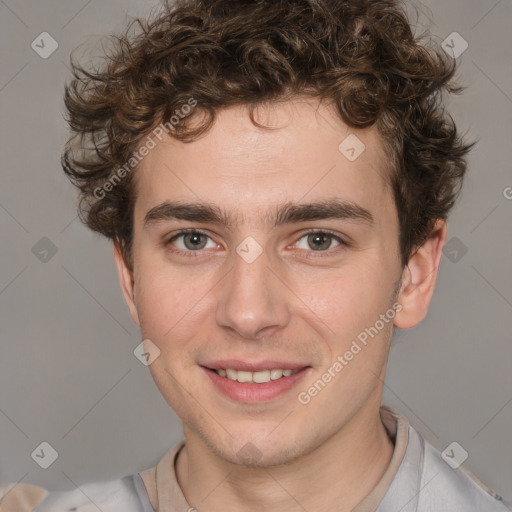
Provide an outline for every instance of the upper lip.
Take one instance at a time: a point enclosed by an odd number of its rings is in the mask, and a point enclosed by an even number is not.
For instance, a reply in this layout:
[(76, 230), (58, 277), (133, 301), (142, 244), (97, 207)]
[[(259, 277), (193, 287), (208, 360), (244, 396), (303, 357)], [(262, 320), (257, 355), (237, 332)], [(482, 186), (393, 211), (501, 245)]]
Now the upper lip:
[(272, 360), (266, 360), (257, 362), (253, 361), (248, 361), (236, 360), (217, 360), (200, 365), (213, 370), (224, 369), (230, 369), (255, 372), (276, 369), (289, 369), (293, 370), (300, 369), (310, 366), (305, 364)]

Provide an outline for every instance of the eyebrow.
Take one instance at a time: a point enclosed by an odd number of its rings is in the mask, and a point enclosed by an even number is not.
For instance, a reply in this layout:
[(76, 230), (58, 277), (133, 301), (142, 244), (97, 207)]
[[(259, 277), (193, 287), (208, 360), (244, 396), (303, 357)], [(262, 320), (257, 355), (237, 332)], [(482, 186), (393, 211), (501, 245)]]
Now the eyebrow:
[[(297, 203), (287, 202), (275, 206), (268, 211), (264, 220), (266, 224), (275, 227), (287, 224), (319, 220), (327, 220), (331, 219), (342, 220), (353, 220), (364, 223), (370, 226), (374, 225), (374, 217), (370, 211), (355, 203), (337, 198), (332, 198), (310, 203)], [(148, 210), (144, 219), (144, 227), (157, 222), (172, 220), (182, 220), (223, 225), (229, 229), (233, 227), (235, 223), (240, 222), (241, 216), (238, 212), (234, 215), (227, 212), (216, 205), (208, 203), (187, 203), (166, 201)]]

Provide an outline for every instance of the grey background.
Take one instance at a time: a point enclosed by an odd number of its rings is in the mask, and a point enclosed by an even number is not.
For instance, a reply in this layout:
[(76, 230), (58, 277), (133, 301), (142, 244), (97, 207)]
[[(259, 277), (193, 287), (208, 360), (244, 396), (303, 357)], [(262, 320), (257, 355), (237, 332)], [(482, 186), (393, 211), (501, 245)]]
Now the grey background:
[[(87, 481), (115, 478), (151, 467), (182, 435), (181, 424), (160, 395), (148, 371), (132, 354), (141, 340), (122, 298), (109, 243), (86, 229), (76, 217), (75, 192), (59, 168), (60, 153), (67, 136), (62, 103), (63, 84), (68, 78), (69, 53), (74, 47), (122, 29), (131, 16), (147, 14), (156, 2), (80, 0), (61, 2), (46, 0), (0, 0), (0, 96), (1, 185), (0, 196), (1, 261), (0, 274), (1, 344), (0, 371), (0, 481), (32, 483), (51, 489), (70, 489)], [(512, 202), (504, 193), (512, 184), (512, 6), (510, 0), (415, 1), (421, 12), (419, 26), (430, 25), (438, 44), (456, 30), (470, 46), (459, 58), (459, 78), (469, 87), (463, 96), (450, 99), (449, 107), (462, 132), (481, 140), (469, 159), (469, 173), (463, 193), (449, 221), (449, 239), (456, 236), (468, 252), (456, 263), (451, 255), (443, 255), (437, 288), (427, 318), (418, 328), (397, 332), (391, 353), (383, 402), (401, 410), (425, 437), (442, 449), (455, 440), (470, 454), (465, 465), (508, 500), (512, 499), (512, 337)], [(60, 455), (48, 469), (41, 469), (30, 456), (42, 441), (48, 441)], [(31, 43), (43, 31), (49, 32), (60, 47), (46, 60), (31, 49)], [(43, 236), (49, 238), (58, 251), (45, 263), (31, 251)]]

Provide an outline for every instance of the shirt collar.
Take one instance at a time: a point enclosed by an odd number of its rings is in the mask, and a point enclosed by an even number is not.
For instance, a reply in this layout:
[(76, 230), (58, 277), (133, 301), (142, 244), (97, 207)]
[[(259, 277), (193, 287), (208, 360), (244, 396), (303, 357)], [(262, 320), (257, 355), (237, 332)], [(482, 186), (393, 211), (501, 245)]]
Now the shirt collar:
[[(417, 439), (411, 450), (408, 446), (412, 430), (406, 417), (393, 408), (383, 405), (380, 409), (381, 420), (388, 434), (394, 445), (394, 451), (389, 465), (374, 489), (357, 505), (353, 512), (381, 512), (383, 506), (389, 508), (390, 502), (396, 503), (395, 493), (398, 488), (403, 489), (402, 481), (404, 477), (410, 477), (411, 473), (402, 474), (401, 468), (411, 464), (411, 459), (419, 458), (419, 446)], [(146, 477), (142, 474), (153, 506), (157, 512), (174, 512), (191, 508), (186, 499), (177, 481), (175, 464), (178, 454), (185, 444), (185, 440), (170, 448), (158, 463), (151, 478)], [(405, 497), (401, 489), (400, 502)], [(411, 488), (412, 490), (417, 488), (416, 482)], [(409, 499), (415, 498), (413, 493)]]

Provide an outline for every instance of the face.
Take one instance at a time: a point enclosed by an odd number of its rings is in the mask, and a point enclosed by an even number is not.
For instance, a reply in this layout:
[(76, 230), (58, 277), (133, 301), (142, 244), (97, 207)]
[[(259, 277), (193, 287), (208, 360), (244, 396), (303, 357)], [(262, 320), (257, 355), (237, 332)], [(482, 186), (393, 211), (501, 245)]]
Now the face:
[[(133, 248), (133, 276), (116, 254), (126, 298), (144, 339), (149, 339), (161, 352), (149, 368), (162, 395), (183, 421), (186, 436), (195, 438), (227, 461), (240, 463), (242, 457), (252, 457), (252, 465), (271, 465), (290, 461), (317, 448), (370, 407), (378, 409), (393, 324), (394, 291), (401, 274), (398, 240), (398, 220), (392, 193), (387, 184), (387, 160), (376, 129), (355, 130), (345, 125), (329, 107), (310, 100), (296, 100), (256, 110), (256, 121), (275, 128), (267, 131), (252, 124), (245, 107), (230, 107), (219, 112), (215, 125), (205, 136), (189, 144), (169, 138), (157, 143), (137, 168)], [(229, 375), (238, 380), (254, 379), (268, 382), (237, 382), (221, 375), (225, 369), (245, 371)], [(269, 370), (295, 370), (282, 376)], [(351, 134), (353, 144), (339, 146)], [(366, 148), (355, 160), (362, 144)]]

